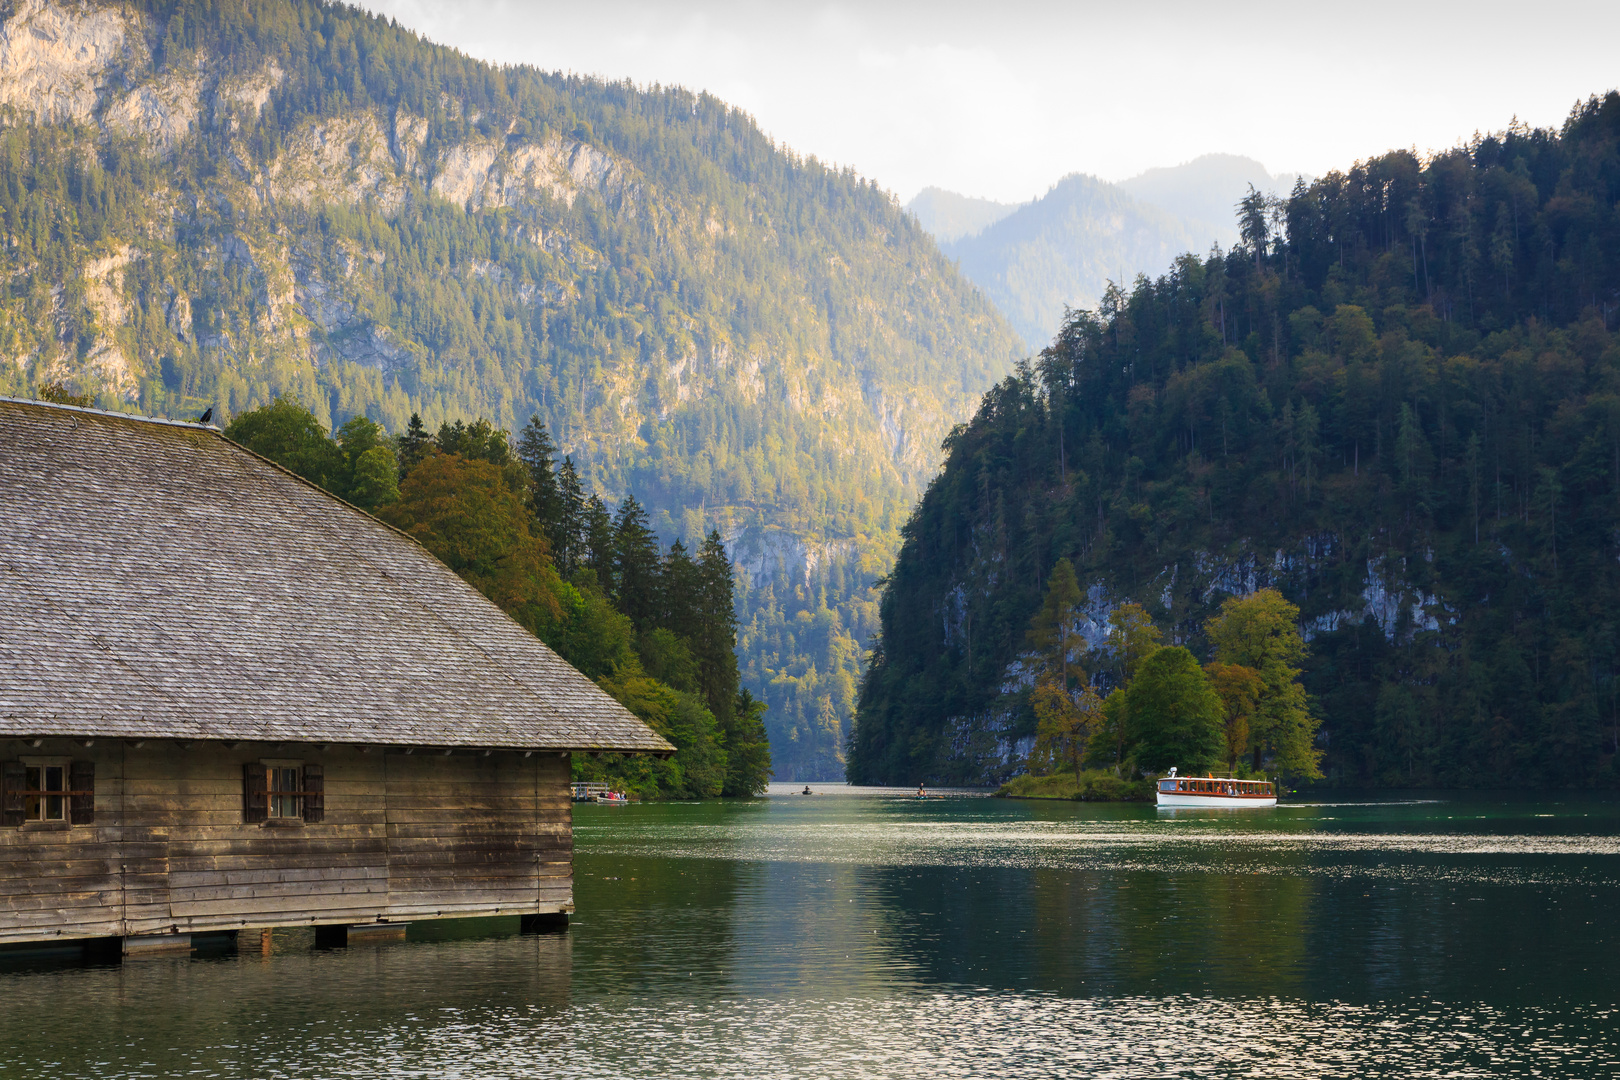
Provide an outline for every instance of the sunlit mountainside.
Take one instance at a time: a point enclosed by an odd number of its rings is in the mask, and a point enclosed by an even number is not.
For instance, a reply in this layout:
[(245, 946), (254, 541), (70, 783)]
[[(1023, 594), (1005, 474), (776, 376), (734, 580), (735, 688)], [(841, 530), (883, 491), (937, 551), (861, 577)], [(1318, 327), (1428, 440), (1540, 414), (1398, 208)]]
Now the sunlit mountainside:
[(839, 733), (851, 711), (860, 649), (876, 619), (869, 584), (885, 568), (904, 514), (938, 466), (940, 441), (1021, 348), (1009, 325), (884, 191), (773, 144), (749, 117), (708, 96), (488, 66), (350, 8), (306, 1), (81, 4), (23, 0), (0, 23), (0, 207), (6, 287), (0, 293), (0, 393), (26, 394), (55, 381), (113, 408), (192, 417), (213, 405), (222, 421), (282, 394), (305, 402), (329, 425), (363, 413), (397, 432), (416, 411), (428, 425), (483, 416), (512, 432), (538, 413), (592, 489), (612, 501), (634, 492), (667, 542), (720, 528), (742, 568), (739, 637), (744, 683), (766, 699), (779, 777), (840, 776)]

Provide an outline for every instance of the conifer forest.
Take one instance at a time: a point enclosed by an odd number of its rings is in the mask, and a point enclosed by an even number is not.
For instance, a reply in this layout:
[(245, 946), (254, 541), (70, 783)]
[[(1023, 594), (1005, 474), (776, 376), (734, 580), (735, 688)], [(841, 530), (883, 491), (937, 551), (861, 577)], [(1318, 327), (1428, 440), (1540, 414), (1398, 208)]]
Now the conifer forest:
[[(1099, 693), (1119, 685), (1109, 620), (1123, 605), (1139, 604), (1166, 642), (1218, 661), (1205, 627), (1226, 599), (1272, 588), (1298, 608), (1302, 674), (1326, 781), (1350, 787), (1614, 785), (1620, 736), (1616, 659), (1620, 580), (1620, 94), (1580, 103), (1559, 131), (1513, 127), (1427, 159), (1394, 151), (1269, 199), (1255, 192), (1237, 208), (1243, 242), (1228, 252), (1182, 256), (1168, 274), (1107, 291), (1097, 311), (1072, 312), (1055, 342), (985, 395), (975, 416), (946, 439), (947, 462), (902, 530), (903, 546), (883, 591), (880, 632), (862, 686), (849, 775), (860, 782), (993, 782), (1021, 768), (1036, 740), (1040, 654), (1026, 638), (1060, 560), (1071, 562), (1078, 583), (1069, 609)], [(1114, 757), (1092, 742), (1093, 764)]]

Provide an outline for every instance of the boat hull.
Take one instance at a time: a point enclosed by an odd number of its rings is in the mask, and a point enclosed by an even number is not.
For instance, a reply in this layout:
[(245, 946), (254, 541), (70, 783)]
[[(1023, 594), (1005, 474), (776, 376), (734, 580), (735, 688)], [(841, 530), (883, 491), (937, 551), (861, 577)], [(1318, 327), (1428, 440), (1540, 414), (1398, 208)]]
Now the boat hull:
[(1194, 793), (1169, 793), (1161, 791), (1156, 793), (1158, 806), (1182, 807), (1261, 808), (1277, 806), (1276, 795), (1225, 795)]

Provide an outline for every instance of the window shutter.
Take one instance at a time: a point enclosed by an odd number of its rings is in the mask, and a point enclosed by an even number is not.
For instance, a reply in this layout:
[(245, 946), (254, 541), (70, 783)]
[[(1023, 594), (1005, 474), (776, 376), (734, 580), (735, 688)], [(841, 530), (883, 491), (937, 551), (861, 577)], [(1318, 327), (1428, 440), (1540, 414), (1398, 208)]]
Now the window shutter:
[(267, 796), (268, 776), (266, 767), (257, 763), (246, 763), (244, 767), (245, 792), (244, 819), (245, 823), (264, 823), (268, 816), (268, 805)]
[(324, 773), (323, 766), (316, 764), (305, 764), (303, 772), (303, 810), (305, 823), (318, 823), (324, 821)]
[(26, 785), (26, 769), (20, 761), (8, 761), (3, 763), (3, 774), (0, 774), (0, 825), (14, 827), (19, 827), (24, 823), (26, 803), (24, 792)]
[(69, 790), (76, 792), (83, 792), (87, 794), (75, 794), (70, 797), (70, 822), (75, 825), (86, 825), (94, 823), (95, 813), (94, 809), (95, 769), (94, 762), (86, 761), (75, 761), (71, 763), (69, 774)]

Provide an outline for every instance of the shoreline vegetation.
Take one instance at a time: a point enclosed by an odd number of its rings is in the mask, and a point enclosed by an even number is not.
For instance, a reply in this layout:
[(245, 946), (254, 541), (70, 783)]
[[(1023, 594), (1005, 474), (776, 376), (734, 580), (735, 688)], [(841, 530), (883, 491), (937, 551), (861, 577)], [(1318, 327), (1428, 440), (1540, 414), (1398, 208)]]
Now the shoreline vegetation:
[(533, 416), (516, 439), (483, 419), (442, 424), (435, 436), (414, 413), (404, 433), (391, 437), (374, 421), (359, 415), (330, 433), (306, 405), (279, 397), (268, 405), (239, 414), (224, 430), (227, 437), (403, 531), (678, 749), (668, 760), (612, 753), (573, 756), (573, 781), (605, 782), (636, 799), (750, 797), (765, 791), (773, 768), (764, 724), (765, 704), (739, 685), (733, 568), (718, 532), (712, 531), (694, 551), (678, 540), (664, 549), (636, 498), (628, 494), (615, 510), (584, 490), (571, 457), (560, 458), (543, 421)]
[(1152, 779), (1125, 779), (1105, 769), (1085, 770), (1078, 776), (1068, 773), (1039, 776), (1025, 774), (1012, 778), (998, 788), (991, 797), (1019, 799), (1127, 803), (1153, 801), (1154, 795)]
[(1140, 604), (1125, 604), (1109, 615), (1110, 634), (1097, 646), (1088, 649), (1080, 632), (1082, 596), (1070, 561), (1061, 558), (1052, 570), (1042, 608), (1032, 618), (1026, 638), (1031, 649), (1029, 702), (1036, 719), (1036, 737), (1024, 767), (1029, 771), (1005, 782), (996, 793), (999, 797), (1111, 802), (1152, 800), (1154, 779), (1174, 765), (1192, 775), (1219, 767), (1241, 779), (1288, 775), (1301, 779), (1320, 779), (1319, 752), (1312, 745), (1317, 724), (1298, 676), (1308, 649), (1297, 629), (1298, 609), (1270, 588), (1227, 601), (1205, 627), (1215, 657), (1203, 666), (1186, 647), (1162, 645), (1163, 634)]

